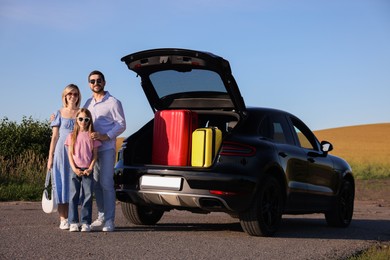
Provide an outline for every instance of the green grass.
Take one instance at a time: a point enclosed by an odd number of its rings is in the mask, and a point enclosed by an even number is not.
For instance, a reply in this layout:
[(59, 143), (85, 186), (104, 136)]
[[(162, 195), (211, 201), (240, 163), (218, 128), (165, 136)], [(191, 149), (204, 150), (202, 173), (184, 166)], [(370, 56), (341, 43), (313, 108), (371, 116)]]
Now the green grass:
[(359, 253), (358, 254), (347, 259), (348, 260), (389, 260), (390, 258), (390, 248), (389, 244), (379, 244), (375, 246), (374, 246), (367, 250)]
[(44, 186), (44, 184), (38, 186), (34, 184), (26, 183), (16, 183), (14, 184), (0, 185), (0, 201), (38, 201), (41, 199)]
[(360, 180), (381, 179), (390, 178), (390, 163), (366, 163), (350, 161), (350, 164), (355, 178)]
[(41, 156), (39, 156), (33, 151), (29, 150), (19, 155), (9, 159), (4, 159), (6, 158), (0, 155), (0, 201), (15, 201), (19, 200), (30, 201), (37, 201), (41, 199), (43, 189), (46, 175), (46, 168), (47, 160)]

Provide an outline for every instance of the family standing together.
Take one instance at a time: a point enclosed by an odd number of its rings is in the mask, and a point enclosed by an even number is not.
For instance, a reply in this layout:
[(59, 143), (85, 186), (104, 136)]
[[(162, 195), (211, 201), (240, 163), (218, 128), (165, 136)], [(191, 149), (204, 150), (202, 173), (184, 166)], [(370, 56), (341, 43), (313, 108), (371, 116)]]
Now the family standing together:
[[(81, 231), (100, 230), (107, 232), (115, 231), (115, 205), (116, 199), (113, 179), (116, 149), (116, 138), (126, 130), (126, 122), (121, 102), (104, 90), (106, 83), (104, 75), (99, 71), (92, 71), (88, 77), (88, 83), (93, 95), (80, 109), (81, 97), (79, 88), (73, 84), (66, 86), (62, 94), (62, 108), (57, 111), (51, 119), (52, 135), (47, 166), (48, 170), (52, 170), (53, 182), (53, 188), (55, 192), (60, 220), (60, 229), (74, 231), (78, 231), (81, 225)], [(92, 222), (92, 195), (94, 191), (98, 213), (96, 221)], [(80, 218), (78, 212), (78, 205), (81, 205)]]

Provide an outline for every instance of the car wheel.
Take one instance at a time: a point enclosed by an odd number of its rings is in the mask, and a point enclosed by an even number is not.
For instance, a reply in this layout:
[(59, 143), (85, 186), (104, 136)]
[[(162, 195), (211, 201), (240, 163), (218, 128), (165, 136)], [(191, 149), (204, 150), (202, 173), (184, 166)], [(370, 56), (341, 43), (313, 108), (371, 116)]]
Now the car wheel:
[(352, 184), (348, 181), (344, 180), (340, 191), (334, 203), (329, 211), (325, 213), (325, 217), (328, 225), (336, 227), (346, 227), (351, 223), (354, 207), (354, 188)]
[(240, 220), (241, 226), (246, 233), (253, 236), (271, 236), (277, 231), (280, 226), (282, 215), (283, 201), (283, 197), (281, 187), (278, 181), (272, 176), (266, 177), (261, 185), (251, 208), (247, 211), (240, 213)]
[(162, 217), (164, 213), (164, 211), (162, 210), (154, 209), (150, 207), (146, 206), (140, 206), (132, 203), (122, 202), (121, 201), (121, 205), (122, 211), (126, 219), (132, 223), (138, 225), (153, 225), (157, 223)]

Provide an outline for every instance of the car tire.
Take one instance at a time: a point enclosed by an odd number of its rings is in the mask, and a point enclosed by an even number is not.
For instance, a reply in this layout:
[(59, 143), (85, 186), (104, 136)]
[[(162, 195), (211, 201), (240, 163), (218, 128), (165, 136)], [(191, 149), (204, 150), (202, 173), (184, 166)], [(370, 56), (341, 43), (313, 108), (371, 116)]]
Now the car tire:
[(156, 209), (146, 206), (142, 206), (131, 203), (125, 202), (121, 202), (121, 205), (122, 211), (126, 219), (130, 222), (137, 225), (153, 225), (157, 223), (162, 217), (165, 211)]
[(325, 213), (325, 217), (328, 225), (336, 227), (345, 227), (349, 226), (350, 222), (352, 221), (352, 217), (354, 208), (354, 194), (355, 194), (353, 185), (347, 180), (343, 180), (340, 191), (336, 198), (334, 203), (329, 211)]
[(272, 236), (280, 227), (282, 217), (283, 201), (283, 197), (281, 187), (277, 179), (271, 176), (267, 176), (262, 182), (254, 201), (250, 209), (244, 212), (240, 213), (240, 223), (243, 230), (248, 234), (252, 236), (261, 236), (265, 237)]

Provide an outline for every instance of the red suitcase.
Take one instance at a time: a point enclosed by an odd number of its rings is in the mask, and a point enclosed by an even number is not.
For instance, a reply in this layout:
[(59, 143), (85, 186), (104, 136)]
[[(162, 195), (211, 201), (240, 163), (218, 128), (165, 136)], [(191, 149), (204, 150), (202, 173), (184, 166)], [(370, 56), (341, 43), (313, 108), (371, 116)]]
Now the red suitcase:
[(198, 127), (198, 117), (196, 113), (189, 110), (164, 110), (155, 112), (154, 123), (153, 138), (152, 161), (153, 164), (176, 166), (188, 166), (191, 162), (191, 154), (192, 132)]

